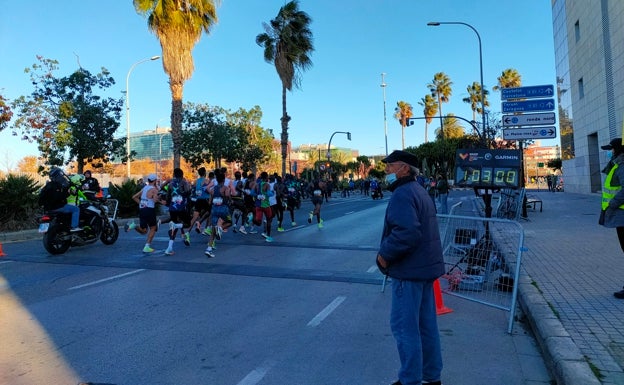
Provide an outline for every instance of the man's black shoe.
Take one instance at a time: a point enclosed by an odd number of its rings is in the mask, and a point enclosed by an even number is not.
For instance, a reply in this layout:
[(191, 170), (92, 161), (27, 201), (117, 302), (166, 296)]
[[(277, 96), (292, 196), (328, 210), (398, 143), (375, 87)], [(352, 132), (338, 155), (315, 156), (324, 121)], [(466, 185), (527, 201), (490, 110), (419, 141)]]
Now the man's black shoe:
[(619, 299), (624, 299), (624, 290), (623, 290), (616, 292), (612, 295), (615, 295), (613, 296)]
[(401, 385), (403, 384), (399, 381), (401, 380), (397, 380), (397, 381), (389, 385)]
[[(423, 385), (441, 385), (441, 381), (434, 381), (436, 382), (431, 382), (423, 383)], [(401, 380), (397, 380), (397, 381), (391, 384), (392, 385), (401, 385), (403, 384), (399, 381)], [(624, 290), (623, 291), (624, 293)]]

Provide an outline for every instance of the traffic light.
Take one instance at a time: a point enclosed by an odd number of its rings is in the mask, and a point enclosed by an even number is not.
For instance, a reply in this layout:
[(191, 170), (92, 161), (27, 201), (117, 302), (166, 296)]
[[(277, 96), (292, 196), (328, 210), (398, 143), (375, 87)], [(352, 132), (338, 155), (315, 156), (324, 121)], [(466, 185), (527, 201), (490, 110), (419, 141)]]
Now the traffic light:
[(351, 133), (349, 132), (347, 132), (347, 137), (350, 142), (351, 140)]
[(414, 124), (412, 123), (414, 123), (412, 119), (408, 118), (405, 119), (406, 126), (410, 126)]
[(330, 167), (330, 163), (328, 161), (326, 164), (326, 168), (329, 168)]

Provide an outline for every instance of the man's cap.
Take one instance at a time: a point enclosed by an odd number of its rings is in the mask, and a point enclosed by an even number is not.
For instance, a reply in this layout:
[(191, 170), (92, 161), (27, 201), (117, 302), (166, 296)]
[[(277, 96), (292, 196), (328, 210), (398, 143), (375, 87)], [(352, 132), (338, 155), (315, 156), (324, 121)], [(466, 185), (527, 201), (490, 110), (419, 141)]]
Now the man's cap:
[(419, 162), (418, 158), (414, 155), (408, 152), (400, 150), (396, 150), (392, 152), (392, 153), (382, 160), (383, 163), (392, 163), (401, 161), (410, 165), (414, 167), (419, 167)]
[(624, 147), (624, 146), (622, 143), (622, 138), (615, 138), (611, 140), (609, 144), (600, 147), (604, 150), (613, 150), (614, 148), (619, 149), (623, 149)]
[(152, 173), (147, 176), (147, 180), (150, 182), (156, 181), (157, 179), (157, 178), (156, 174)]

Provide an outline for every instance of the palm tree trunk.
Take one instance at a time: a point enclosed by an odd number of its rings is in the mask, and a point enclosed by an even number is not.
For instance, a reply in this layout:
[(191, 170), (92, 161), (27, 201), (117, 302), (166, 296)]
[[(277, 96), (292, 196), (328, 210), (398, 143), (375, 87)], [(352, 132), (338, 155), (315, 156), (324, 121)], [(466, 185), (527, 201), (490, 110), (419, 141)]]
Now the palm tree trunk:
[(405, 126), (403, 125), (401, 125), (402, 131), (402, 150), (406, 149), (405, 148), (405, 143), (404, 132)]
[(441, 99), (439, 95), (438, 96), (439, 115), (440, 123), (440, 133), (441, 139), (444, 139), (443, 119), (442, 116), (442, 108)]
[(281, 126), (282, 130), (281, 135), (281, 145), (282, 167), (282, 176), (286, 176), (286, 163), (288, 144), (288, 124), (291, 118), (288, 116), (286, 106), (286, 93), (287, 89), (283, 85), (282, 90), (282, 107), (283, 111), (281, 121)]
[(183, 89), (183, 83), (176, 83), (170, 85), (172, 96), (171, 126), (171, 133), (173, 145), (173, 168), (179, 168), (181, 163), (180, 151), (182, 144), (182, 117), (183, 107), (182, 103)]
[(426, 120), (425, 122), (425, 133), (424, 142), (427, 143), (428, 143), (428, 124), (429, 124)]

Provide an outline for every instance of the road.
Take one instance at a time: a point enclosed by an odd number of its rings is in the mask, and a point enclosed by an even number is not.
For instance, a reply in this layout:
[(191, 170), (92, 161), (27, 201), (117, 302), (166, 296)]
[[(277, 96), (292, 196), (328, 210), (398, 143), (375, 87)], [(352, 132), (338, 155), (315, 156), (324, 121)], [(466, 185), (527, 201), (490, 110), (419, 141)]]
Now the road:
[[(390, 295), (381, 291), (381, 276), (374, 263), (388, 195), (383, 201), (358, 196), (331, 200), (323, 205), (324, 229), (306, 223), (309, 201), (296, 213), (299, 226), (274, 235), (275, 243), (266, 243), (261, 236), (227, 233), (218, 245), (217, 258), (209, 259), (203, 254), (206, 238), (193, 232), (190, 248), (177, 239), (173, 256), (163, 255), (167, 244), (166, 228), (161, 228), (154, 242), (155, 254), (143, 255), (144, 237), (135, 232), (123, 233), (114, 245), (97, 244), (72, 249), (62, 256), (49, 256), (38, 240), (3, 245), (8, 257), (0, 260), (0, 384), (22, 385), (43, 384), (212, 384), (224, 385), (321, 384), (380, 384), (394, 382), (399, 361), (388, 323)], [(482, 367), (489, 366), (488, 375), (510, 385), (525, 384), (526, 358), (512, 356), (499, 368), (491, 366), (493, 356), (506, 356), (509, 346), (527, 346), (525, 332), (511, 337), (505, 333), (506, 314), (501, 311), (450, 299), (458, 317), (440, 318), (445, 360), (456, 363), (446, 366), (445, 379), (480, 384), (484, 380)], [(490, 354), (464, 355), (466, 347), (474, 345), (476, 328), (466, 329), (466, 322), (485, 325), (490, 339), (479, 342)]]

